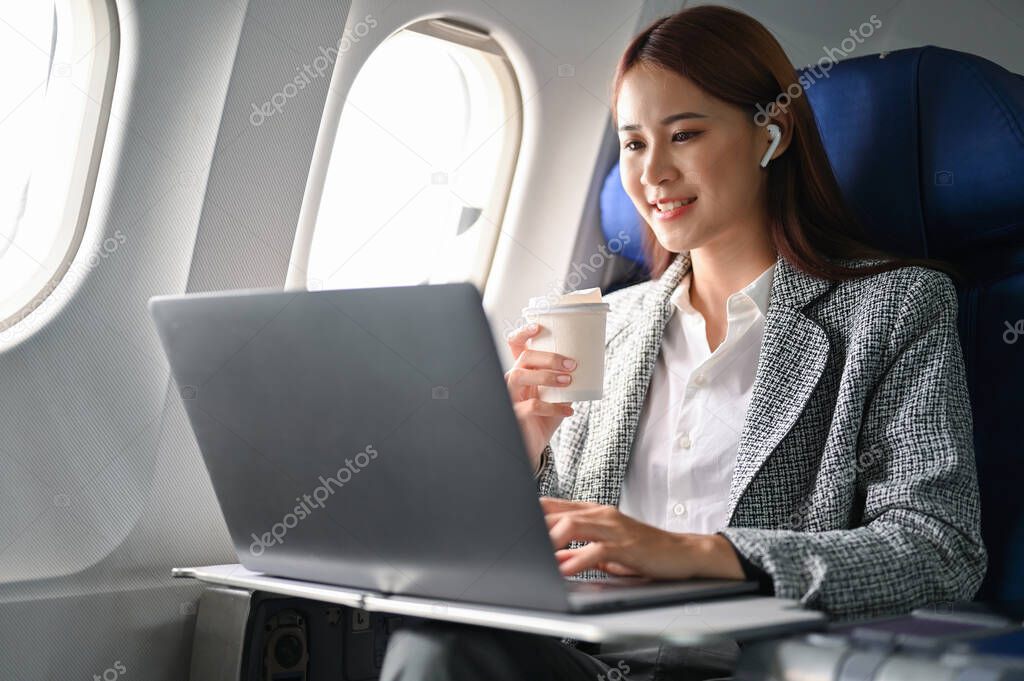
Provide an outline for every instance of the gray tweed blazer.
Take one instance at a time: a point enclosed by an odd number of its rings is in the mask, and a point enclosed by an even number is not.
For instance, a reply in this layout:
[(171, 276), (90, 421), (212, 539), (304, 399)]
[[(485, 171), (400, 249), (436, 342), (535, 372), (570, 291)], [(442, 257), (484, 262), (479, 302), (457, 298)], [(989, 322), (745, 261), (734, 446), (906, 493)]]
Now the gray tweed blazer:
[[(778, 257), (753, 390), (741, 434), (730, 495), (728, 528), (722, 532), (745, 558), (770, 576), (777, 596), (794, 599), (841, 619), (904, 612), (919, 606), (972, 598), (982, 581), (987, 561), (980, 534), (979, 500), (972, 439), (972, 419), (957, 328), (957, 298), (951, 279), (941, 272), (921, 267), (906, 267), (846, 282), (834, 282), (803, 274)], [(575, 414), (564, 420), (552, 439), (538, 481), (540, 494), (617, 506), (645, 396), (671, 309), (670, 295), (690, 266), (689, 255), (679, 254), (663, 276), (607, 295), (610, 310), (606, 338), (606, 371), (603, 400), (574, 404)], [(587, 570), (582, 578), (607, 576), (598, 570)]]

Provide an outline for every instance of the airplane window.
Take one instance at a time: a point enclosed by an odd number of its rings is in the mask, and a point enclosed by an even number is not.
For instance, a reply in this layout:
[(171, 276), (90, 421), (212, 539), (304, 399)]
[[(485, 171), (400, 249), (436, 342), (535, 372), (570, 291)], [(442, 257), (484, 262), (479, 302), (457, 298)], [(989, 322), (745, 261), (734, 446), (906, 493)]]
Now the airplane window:
[(380, 45), (363, 65), (346, 99), (330, 158), (310, 250), (306, 284), (310, 289), (363, 287), (470, 281), (482, 289), (496, 244), (520, 137), (520, 98), (514, 75), (497, 45), (484, 34), (437, 20), (398, 32)]
[(4, 69), (5, 86), (0, 91), (0, 148), (4, 151), (0, 168), (0, 337), (9, 338), (12, 325), (46, 302), (68, 271), (82, 238), (102, 139), (103, 122), (113, 81), (116, 36), (112, 7), (104, 0), (55, 0), (4, 4), (0, 11), (0, 61), (13, 67)]

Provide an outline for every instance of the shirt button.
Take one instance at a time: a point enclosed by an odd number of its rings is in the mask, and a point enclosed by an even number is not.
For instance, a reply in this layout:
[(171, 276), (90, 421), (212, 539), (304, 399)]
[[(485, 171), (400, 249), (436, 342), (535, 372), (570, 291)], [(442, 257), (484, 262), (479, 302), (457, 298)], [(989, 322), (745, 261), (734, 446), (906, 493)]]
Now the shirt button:
[(698, 386), (704, 385), (705, 381), (705, 378), (703, 374), (698, 373), (693, 376), (693, 383)]
[(685, 449), (689, 449), (692, 443), (690, 438), (688, 434), (684, 433), (678, 437), (677, 441), (680, 447)]
[(686, 510), (685, 506), (681, 503), (676, 503), (673, 508), (673, 513), (677, 516), (681, 516), (685, 514)]

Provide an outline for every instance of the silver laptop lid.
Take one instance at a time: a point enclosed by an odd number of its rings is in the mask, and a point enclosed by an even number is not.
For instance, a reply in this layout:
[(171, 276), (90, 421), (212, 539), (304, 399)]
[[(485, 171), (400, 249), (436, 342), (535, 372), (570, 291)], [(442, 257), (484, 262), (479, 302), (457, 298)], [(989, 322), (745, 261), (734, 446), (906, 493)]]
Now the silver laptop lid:
[(150, 301), (150, 308), (241, 563), (254, 571), (395, 593), (562, 611), (570, 609), (536, 495), (536, 488), (478, 291), (470, 284), (305, 292), (238, 292), (157, 297)]

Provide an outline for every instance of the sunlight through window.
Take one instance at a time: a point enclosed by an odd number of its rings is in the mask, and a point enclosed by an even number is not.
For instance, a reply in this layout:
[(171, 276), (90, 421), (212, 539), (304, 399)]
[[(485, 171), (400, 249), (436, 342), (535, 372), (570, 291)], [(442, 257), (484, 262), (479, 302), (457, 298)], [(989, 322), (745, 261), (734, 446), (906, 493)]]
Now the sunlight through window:
[(497, 239), (520, 136), (519, 94), (506, 59), (492, 51), (483, 50), (407, 29), (386, 40), (366, 61), (347, 96), (331, 155), (310, 252), (307, 283), (310, 288), (342, 288), (472, 281), (482, 287)]

